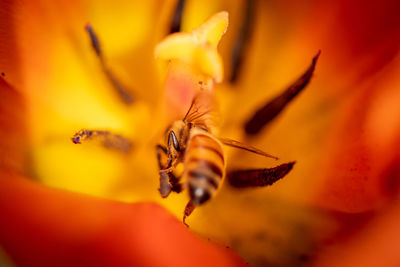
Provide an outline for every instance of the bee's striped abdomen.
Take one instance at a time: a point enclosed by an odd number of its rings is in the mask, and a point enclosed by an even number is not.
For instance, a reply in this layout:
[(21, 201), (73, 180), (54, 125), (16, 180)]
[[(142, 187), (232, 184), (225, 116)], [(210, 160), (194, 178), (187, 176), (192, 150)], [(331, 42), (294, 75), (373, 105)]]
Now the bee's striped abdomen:
[(224, 155), (221, 142), (214, 138), (213, 136), (202, 130), (192, 129), (185, 155), (185, 176), (188, 187), (190, 197), (194, 205), (199, 205), (205, 202), (215, 194), (224, 176), (225, 168)]

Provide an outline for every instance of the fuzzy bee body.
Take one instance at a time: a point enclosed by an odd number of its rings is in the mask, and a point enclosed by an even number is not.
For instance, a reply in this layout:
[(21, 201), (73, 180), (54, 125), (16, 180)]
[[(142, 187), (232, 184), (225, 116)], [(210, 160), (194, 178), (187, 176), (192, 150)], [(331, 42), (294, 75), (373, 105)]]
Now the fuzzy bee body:
[(225, 173), (225, 160), (223, 147), (221, 142), (209, 133), (201, 129), (196, 128), (192, 128), (190, 134), (184, 157), (184, 164), (185, 168), (184, 173), (186, 184), (191, 200), (195, 206), (200, 205), (204, 203), (214, 196), (223, 180)]
[[(160, 186), (159, 190), (162, 197), (166, 197), (172, 192), (180, 193), (183, 189), (187, 189), (190, 199), (185, 209), (184, 214), (183, 221), (185, 224), (185, 218), (191, 214), (194, 208), (207, 202), (216, 194), (222, 183), (225, 175), (225, 169), (226, 163), (223, 145), (226, 145), (276, 159), (278, 159), (254, 147), (246, 145), (234, 140), (221, 138), (216, 137), (215, 127), (213, 127), (212, 104), (213, 94), (202, 90), (193, 100), (192, 104), (184, 118), (173, 123), (166, 132), (166, 146), (160, 145), (157, 146), (157, 155), (159, 166), (160, 182)], [(182, 175), (176, 175), (175, 171), (180, 163), (183, 163), (184, 169)], [(168, 158), (164, 161), (162, 160), (163, 156)]]

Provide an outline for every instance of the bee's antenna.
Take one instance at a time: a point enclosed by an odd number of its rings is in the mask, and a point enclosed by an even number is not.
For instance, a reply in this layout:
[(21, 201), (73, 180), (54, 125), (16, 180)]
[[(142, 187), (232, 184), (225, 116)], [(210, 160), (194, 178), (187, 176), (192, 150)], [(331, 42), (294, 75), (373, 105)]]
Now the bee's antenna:
[(192, 102), (186, 114), (183, 119), (183, 122), (186, 123), (187, 117), (191, 111), (193, 107), (195, 102), (195, 97), (192, 101)]

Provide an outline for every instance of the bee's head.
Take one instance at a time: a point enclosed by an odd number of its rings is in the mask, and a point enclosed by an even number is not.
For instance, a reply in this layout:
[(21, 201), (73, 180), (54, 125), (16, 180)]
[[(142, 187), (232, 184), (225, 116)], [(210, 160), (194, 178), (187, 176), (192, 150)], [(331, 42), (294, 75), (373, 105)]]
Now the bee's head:
[(174, 150), (174, 151), (178, 153), (181, 152), (181, 147), (177, 134), (174, 130), (170, 130), (168, 133), (167, 141), (167, 145), (170, 151)]
[(187, 136), (186, 132), (187, 132), (186, 128), (187, 128), (186, 124), (182, 121), (175, 121), (169, 129), (167, 130), (166, 135), (166, 142), (170, 156), (172, 156), (172, 158), (177, 158), (183, 151), (185, 149)]

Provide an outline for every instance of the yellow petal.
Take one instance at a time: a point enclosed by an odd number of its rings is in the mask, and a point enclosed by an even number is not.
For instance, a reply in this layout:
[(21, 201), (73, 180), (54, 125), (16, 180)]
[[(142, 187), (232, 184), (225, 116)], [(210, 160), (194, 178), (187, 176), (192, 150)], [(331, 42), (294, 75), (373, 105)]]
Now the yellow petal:
[(226, 31), (228, 26), (229, 21), (228, 16), (228, 12), (223, 11), (216, 14), (209, 19), (199, 27), (193, 30), (194, 35), (204, 42), (209, 43), (216, 48), (220, 40)]
[(197, 44), (192, 34), (179, 33), (171, 35), (158, 45), (156, 49), (156, 57), (165, 60), (178, 59), (193, 65), (196, 68), (208, 76), (213, 77), (218, 82), (222, 81), (223, 73), (223, 69), (222, 60), (216, 49), (207, 44)]
[(217, 82), (221, 82), (223, 78), (223, 65), (221, 57), (216, 48), (219, 41), (226, 30), (228, 23), (228, 12), (220, 12), (213, 16), (199, 27), (188, 33), (175, 33), (165, 38), (162, 42), (158, 44), (155, 50), (155, 57), (166, 60), (180, 60), (190, 64), (199, 70), (204, 74), (213, 78)]

